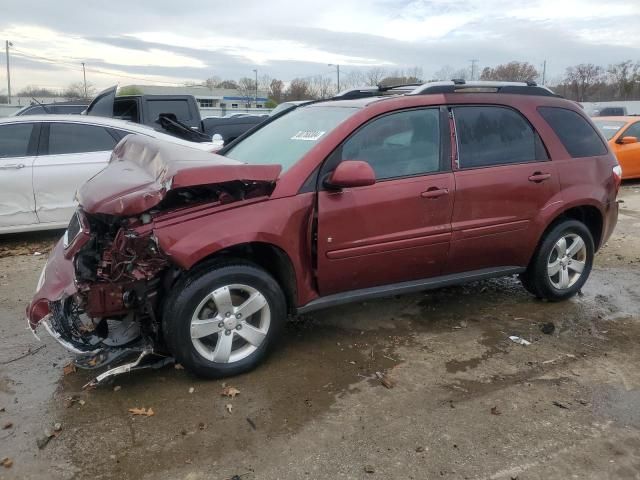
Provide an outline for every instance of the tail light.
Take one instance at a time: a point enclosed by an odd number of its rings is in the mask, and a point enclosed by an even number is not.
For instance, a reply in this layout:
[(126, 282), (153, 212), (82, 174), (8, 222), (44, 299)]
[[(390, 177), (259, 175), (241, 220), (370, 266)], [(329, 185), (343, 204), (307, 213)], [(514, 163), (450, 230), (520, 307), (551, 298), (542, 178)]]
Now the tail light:
[(616, 191), (616, 195), (618, 193), (622, 180), (622, 169), (620, 165), (617, 165), (612, 168), (613, 173)]

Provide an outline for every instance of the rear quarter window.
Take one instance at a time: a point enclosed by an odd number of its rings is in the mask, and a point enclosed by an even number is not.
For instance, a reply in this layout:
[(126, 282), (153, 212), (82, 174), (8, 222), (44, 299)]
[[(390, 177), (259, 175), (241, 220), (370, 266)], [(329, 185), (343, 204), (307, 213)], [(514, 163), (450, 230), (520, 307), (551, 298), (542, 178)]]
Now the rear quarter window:
[(606, 154), (608, 150), (606, 145), (600, 136), (587, 120), (577, 113), (568, 109), (557, 107), (539, 107), (538, 111), (541, 115), (552, 128), (569, 154), (574, 158), (598, 156)]

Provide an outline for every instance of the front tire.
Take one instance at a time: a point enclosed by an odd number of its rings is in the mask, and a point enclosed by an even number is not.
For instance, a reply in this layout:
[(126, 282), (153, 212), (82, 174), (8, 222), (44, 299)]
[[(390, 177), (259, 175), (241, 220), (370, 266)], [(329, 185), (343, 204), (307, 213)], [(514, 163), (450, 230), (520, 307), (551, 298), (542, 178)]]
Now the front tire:
[(571, 297), (578, 293), (587, 280), (592, 268), (595, 249), (592, 235), (584, 224), (575, 220), (564, 220), (555, 225), (546, 233), (534, 255), (526, 272), (521, 275), (522, 282), (526, 289), (539, 298), (543, 298), (552, 301), (560, 301)]
[(218, 378), (247, 372), (262, 362), (281, 333), (286, 321), (286, 301), (280, 286), (267, 272), (252, 264), (237, 262), (197, 271), (175, 286), (175, 293), (168, 299), (163, 318), (163, 332), (165, 341), (176, 361), (195, 374), (205, 378)]

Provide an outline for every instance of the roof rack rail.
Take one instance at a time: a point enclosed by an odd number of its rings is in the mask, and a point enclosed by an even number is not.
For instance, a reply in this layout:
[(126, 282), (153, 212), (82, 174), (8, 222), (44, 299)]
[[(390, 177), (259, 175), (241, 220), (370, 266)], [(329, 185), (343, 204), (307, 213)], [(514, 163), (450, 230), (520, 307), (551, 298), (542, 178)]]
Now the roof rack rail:
[(412, 92), (423, 83), (408, 83), (406, 84), (401, 84), (385, 86), (383, 85), (359, 87), (359, 88), (348, 89), (340, 92), (330, 99), (337, 100), (356, 99), (385, 95), (392, 95), (407, 94)]
[(450, 81), (427, 82), (421, 85), (409, 93), (410, 95), (456, 93), (496, 93), (515, 94), (560, 97), (546, 87), (537, 85), (535, 81), (519, 82), (481, 81), (467, 81), (463, 79), (454, 79)]

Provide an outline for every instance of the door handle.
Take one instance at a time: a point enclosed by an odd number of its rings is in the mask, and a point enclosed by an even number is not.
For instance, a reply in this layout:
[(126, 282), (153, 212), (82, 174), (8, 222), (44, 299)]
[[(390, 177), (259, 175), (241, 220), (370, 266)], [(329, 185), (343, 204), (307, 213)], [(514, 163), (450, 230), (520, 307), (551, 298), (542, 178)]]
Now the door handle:
[(0, 170), (17, 169), (21, 169), (25, 167), (25, 164), (19, 163), (21, 164), (16, 164), (0, 165)]
[(422, 198), (433, 199), (441, 197), (441, 196), (449, 194), (449, 189), (447, 188), (430, 187), (430, 188), (420, 194)]
[(535, 183), (540, 183), (551, 178), (551, 174), (547, 173), (538, 172), (534, 172), (531, 176), (528, 177), (528, 180)]

